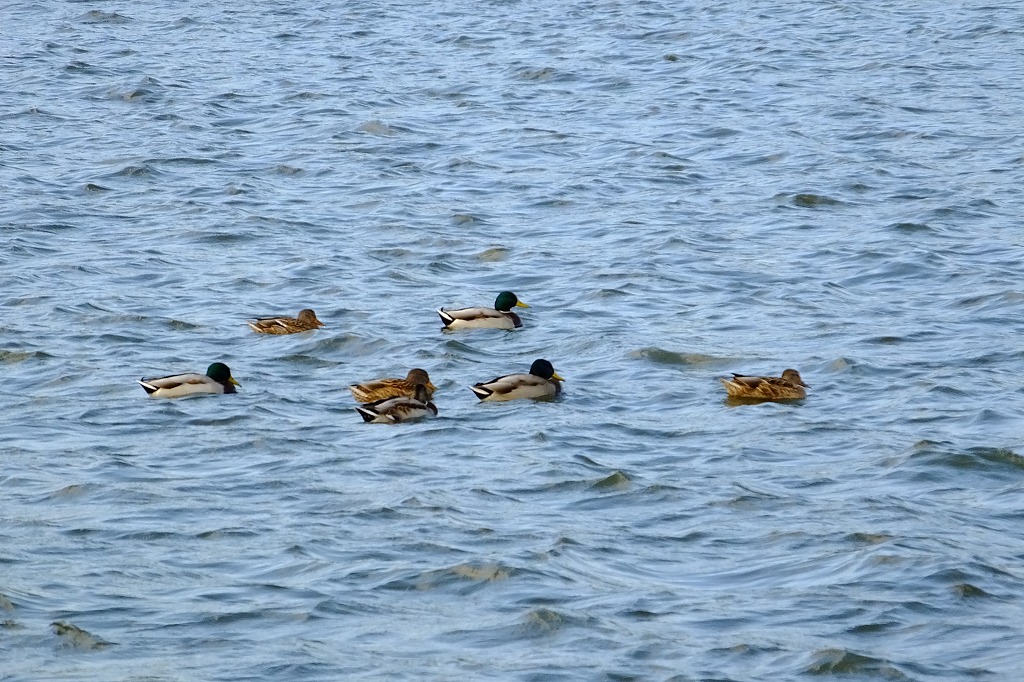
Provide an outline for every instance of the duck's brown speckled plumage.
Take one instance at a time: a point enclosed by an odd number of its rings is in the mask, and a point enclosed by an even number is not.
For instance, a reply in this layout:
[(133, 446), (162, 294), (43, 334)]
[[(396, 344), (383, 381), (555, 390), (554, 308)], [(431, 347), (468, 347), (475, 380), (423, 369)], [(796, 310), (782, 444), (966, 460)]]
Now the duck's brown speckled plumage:
[(431, 399), (436, 389), (430, 381), (428, 373), (424, 370), (419, 368), (415, 368), (409, 371), (406, 379), (388, 378), (350, 385), (350, 390), (357, 401), (361, 403), (369, 403), (397, 397), (415, 397), (416, 387), (419, 383), (425, 386), (427, 400)]
[(302, 309), (296, 318), (286, 317), (266, 317), (246, 322), (255, 332), (274, 335), (299, 333), (314, 330), (324, 326), (312, 309)]
[(788, 369), (783, 372), (781, 377), (753, 376), (734, 374), (732, 378), (720, 378), (730, 397), (754, 400), (797, 400), (806, 398), (806, 385), (795, 369)]

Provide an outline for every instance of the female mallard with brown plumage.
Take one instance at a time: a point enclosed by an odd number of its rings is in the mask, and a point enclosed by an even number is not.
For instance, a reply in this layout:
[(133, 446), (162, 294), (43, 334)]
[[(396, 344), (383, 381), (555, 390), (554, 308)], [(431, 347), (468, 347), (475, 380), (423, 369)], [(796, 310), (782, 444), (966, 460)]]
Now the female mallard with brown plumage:
[(348, 386), (354, 397), (359, 403), (368, 403), (396, 397), (415, 397), (417, 385), (425, 385), (428, 401), (437, 388), (430, 382), (428, 374), (424, 369), (415, 368), (409, 371), (406, 379), (387, 378)]
[(318, 319), (312, 309), (302, 309), (296, 318), (286, 317), (266, 317), (246, 322), (255, 332), (269, 334), (291, 334), (314, 330), (325, 325)]
[(414, 397), (401, 396), (372, 402), (355, 408), (365, 422), (393, 424), (434, 417), (438, 414), (437, 407), (428, 399), (426, 384), (416, 384)]
[(780, 377), (749, 376), (734, 374), (732, 378), (720, 378), (727, 391), (728, 397), (753, 400), (800, 400), (806, 397), (805, 388), (810, 388), (802, 379), (796, 369), (786, 369)]
[(481, 401), (505, 401), (517, 399), (532, 399), (553, 397), (561, 393), (561, 383), (564, 379), (557, 374), (550, 362), (544, 359), (538, 359), (532, 365), (528, 374), (515, 374), (502, 376), (490, 381), (474, 385), (471, 389)]
[(512, 329), (522, 327), (521, 318), (515, 313), (511, 311), (513, 307), (528, 308), (528, 304), (522, 303), (512, 291), (502, 291), (496, 298), (494, 308), (487, 308), (483, 307), (448, 310), (442, 308), (437, 311), (444, 325), (444, 329), (460, 329), (483, 328)]

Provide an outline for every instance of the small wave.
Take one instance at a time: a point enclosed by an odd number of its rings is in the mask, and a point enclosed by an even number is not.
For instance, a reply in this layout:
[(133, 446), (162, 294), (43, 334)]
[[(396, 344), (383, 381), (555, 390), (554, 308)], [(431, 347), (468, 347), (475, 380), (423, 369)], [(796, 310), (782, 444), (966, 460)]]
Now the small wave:
[(169, 329), (177, 331), (184, 331), (201, 329), (202, 325), (175, 319), (166, 320), (166, 325)]
[(515, 575), (517, 569), (497, 563), (462, 563), (446, 568), (426, 571), (421, 573), (405, 575), (385, 583), (380, 588), (388, 590), (406, 590), (425, 591), (451, 587), (461, 594), (472, 592), (489, 583), (504, 581)]
[(85, 62), (75, 60), (65, 66), (64, 70), (68, 73), (92, 73), (96, 72), (95, 67)]
[(59, 621), (51, 623), (55, 633), (62, 639), (66, 646), (77, 649), (94, 650), (105, 648), (113, 644), (70, 623)]
[(56, 491), (47, 495), (47, 499), (64, 499), (83, 496), (87, 494), (93, 486), (88, 484), (72, 484), (63, 487)]
[(235, 528), (228, 528), (224, 529), (219, 529), (201, 532), (194, 535), (195, 538), (206, 540), (215, 540), (227, 538), (247, 538), (258, 537), (261, 533), (250, 530), (243, 530)]
[(55, 357), (43, 351), (16, 351), (0, 350), (0, 363), (18, 363), (27, 361), (33, 359), (46, 359)]
[(928, 463), (963, 471), (976, 471), (982, 473), (1010, 474), (1024, 470), (1024, 457), (1009, 449), (994, 447), (974, 447), (961, 451), (949, 448), (948, 445), (930, 444), (930, 446), (922, 447), (913, 457)]
[(890, 535), (879, 533), (856, 532), (846, 536), (846, 539), (852, 542), (874, 545), (886, 543), (894, 538)]
[(539, 608), (526, 613), (523, 618), (523, 623), (526, 633), (538, 636), (546, 636), (560, 629), (566, 624), (570, 622), (570, 620), (558, 612), (547, 608)]
[(510, 249), (503, 247), (491, 247), (477, 254), (476, 258), (481, 261), (486, 262), (498, 262), (506, 260), (510, 252)]
[(128, 177), (132, 178), (139, 177), (151, 177), (157, 174), (154, 168), (146, 163), (139, 165), (128, 165), (105, 177)]
[(805, 667), (804, 672), (813, 675), (869, 675), (877, 679), (896, 680), (908, 680), (912, 679), (890, 663), (884, 660), (860, 654), (839, 648), (829, 648), (820, 650), (814, 653), (812, 663)]
[(958, 597), (964, 599), (973, 599), (991, 597), (989, 593), (984, 590), (969, 583), (959, 583), (952, 586), (953, 593)]
[(606, 477), (599, 480), (592, 484), (591, 488), (597, 490), (625, 490), (630, 488), (632, 482), (628, 475), (620, 471), (616, 471)]
[(540, 68), (521, 68), (514, 72), (514, 77), (520, 80), (534, 81), (539, 80), (551, 80), (558, 74), (557, 70), (551, 67), (542, 67)]
[(630, 357), (647, 360), (657, 364), (696, 366), (718, 365), (729, 362), (729, 358), (720, 358), (699, 353), (676, 352), (654, 347), (647, 347), (629, 353)]
[(362, 123), (357, 128), (358, 132), (363, 132), (372, 135), (384, 137), (390, 137), (397, 134), (394, 128), (380, 121), (373, 120)]
[(908, 234), (913, 234), (935, 232), (935, 229), (925, 223), (901, 222), (889, 225), (889, 228), (897, 232)]
[(79, 22), (90, 24), (124, 24), (133, 21), (131, 17), (114, 12), (106, 12), (99, 10), (92, 10), (78, 17)]
[(794, 206), (802, 208), (813, 208), (839, 206), (844, 205), (844, 202), (834, 198), (823, 195), (811, 193), (799, 193), (788, 197), (789, 202)]

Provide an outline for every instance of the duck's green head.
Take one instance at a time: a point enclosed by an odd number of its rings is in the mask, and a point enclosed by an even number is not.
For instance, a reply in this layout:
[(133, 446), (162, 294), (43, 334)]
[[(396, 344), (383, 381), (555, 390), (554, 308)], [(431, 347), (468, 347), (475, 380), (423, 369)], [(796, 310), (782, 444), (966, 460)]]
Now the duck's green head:
[(517, 296), (512, 292), (508, 291), (499, 292), (495, 302), (495, 310), (507, 312), (509, 311), (514, 307), (519, 307), (526, 308), (530, 306), (518, 300)]
[(227, 365), (219, 362), (215, 362), (209, 366), (206, 375), (219, 383), (230, 383), (237, 386), (240, 385), (231, 375), (230, 370)]
[(529, 374), (546, 379), (553, 379), (559, 381), (563, 381), (565, 380), (556, 373), (551, 363), (545, 359), (537, 359), (532, 363)]

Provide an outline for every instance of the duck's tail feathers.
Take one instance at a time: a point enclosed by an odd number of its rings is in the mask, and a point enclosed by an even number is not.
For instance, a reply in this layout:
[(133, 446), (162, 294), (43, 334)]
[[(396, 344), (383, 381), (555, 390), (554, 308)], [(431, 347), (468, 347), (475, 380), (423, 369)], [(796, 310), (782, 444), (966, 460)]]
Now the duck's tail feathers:
[(493, 390), (487, 388), (481, 384), (478, 384), (471, 387), (470, 388), (473, 392), (480, 400), (484, 400), (493, 394)]
[(358, 412), (365, 422), (369, 423), (374, 421), (379, 415), (375, 412), (369, 409), (362, 407), (353, 408)]
[(436, 311), (440, 317), (443, 323), (446, 327), (451, 325), (456, 319), (450, 315), (442, 308)]
[(137, 382), (143, 387), (147, 394), (151, 394), (157, 391), (158, 387), (148, 383), (143, 379)]
[[(719, 379), (725, 388), (729, 395), (735, 395), (742, 389), (734, 380), (721, 377)], [(733, 375), (738, 377), (739, 375)]]

